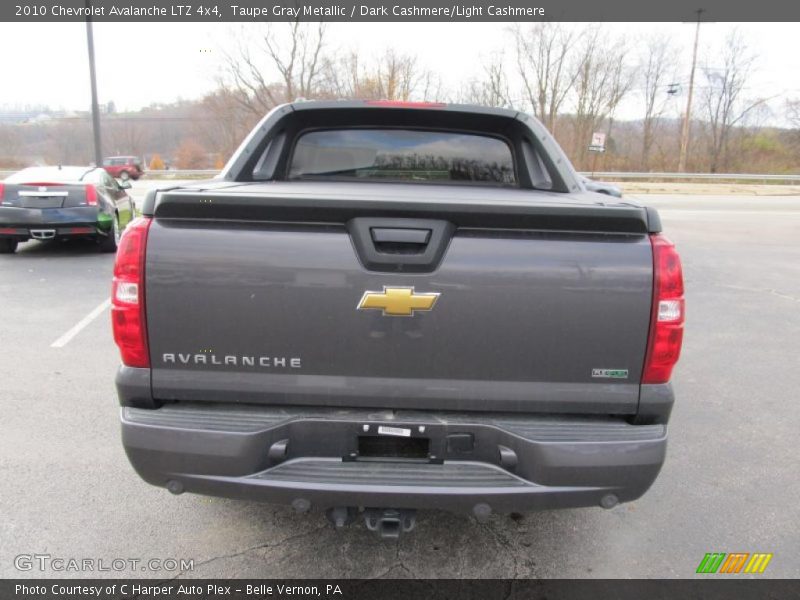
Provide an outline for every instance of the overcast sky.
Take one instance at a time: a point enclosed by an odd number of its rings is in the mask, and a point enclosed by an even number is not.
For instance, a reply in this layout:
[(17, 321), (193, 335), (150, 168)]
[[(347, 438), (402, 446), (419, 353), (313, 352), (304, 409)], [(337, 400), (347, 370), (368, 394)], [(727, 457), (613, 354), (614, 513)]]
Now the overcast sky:
[[(255, 28), (261, 25), (145, 23), (95, 23), (95, 34), (100, 102), (114, 101), (118, 110), (135, 109), (153, 103), (200, 97), (212, 88), (220, 67), (222, 50), (231, 46), (232, 33), (243, 27)], [(3, 58), (3, 84), (0, 90), (0, 106), (44, 105), (71, 110), (88, 109), (90, 101), (85, 31), (82, 23), (1, 23), (0, 28), (0, 54)], [(385, 23), (329, 24), (328, 47), (332, 49), (360, 49), (365, 57), (378, 54), (388, 47), (417, 55), (425, 66), (441, 75), (448, 89), (457, 89), (464, 80), (480, 75), (480, 66), (493, 52), (506, 46), (509, 56), (513, 50), (506, 24), (486, 23), (433, 23), (411, 24)], [(732, 27), (738, 27), (758, 59), (747, 92), (753, 96), (777, 96), (770, 105), (779, 113), (786, 98), (800, 98), (800, 42), (797, 23), (702, 24), (700, 53), (713, 67), (725, 37)], [(628, 24), (601, 24), (612, 35), (631, 35), (635, 41), (649, 32), (662, 31), (673, 37), (680, 51), (682, 80), (687, 82), (694, 24), (632, 23)], [(620, 118), (637, 118), (640, 110), (633, 94), (617, 113)], [(673, 99), (675, 114), (685, 102), (685, 95)]]

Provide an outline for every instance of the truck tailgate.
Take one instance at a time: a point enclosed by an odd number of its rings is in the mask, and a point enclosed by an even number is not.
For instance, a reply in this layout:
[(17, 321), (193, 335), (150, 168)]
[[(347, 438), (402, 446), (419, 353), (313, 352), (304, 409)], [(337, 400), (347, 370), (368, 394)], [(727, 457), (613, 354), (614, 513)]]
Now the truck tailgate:
[[(400, 265), (370, 265), (353, 231), (353, 214), (318, 211), (324, 218), (299, 223), (278, 214), (270, 221), (241, 199), (221, 196), (203, 203), (236, 204), (235, 219), (209, 218), (197, 197), (166, 198), (156, 209), (148, 240), (145, 283), (153, 394), (156, 399), (414, 409), (635, 414), (650, 317), (652, 286), (652, 251), (646, 231), (604, 231), (602, 226), (565, 229), (562, 221), (542, 218), (541, 225), (475, 227), (465, 220), (443, 211), (442, 255), (425, 273), (403, 265), (409, 252), (392, 246)], [(357, 309), (367, 291), (377, 294), (379, 305), (387, 289), (412, 289), (412, 295), (439, 294), (432, 308), (402, 318), (378, 309)], [(392, 219), (386, 223), (416, 228), (418, 214), (406, 208), (401, 214), (366, 211), (365, 215)]]

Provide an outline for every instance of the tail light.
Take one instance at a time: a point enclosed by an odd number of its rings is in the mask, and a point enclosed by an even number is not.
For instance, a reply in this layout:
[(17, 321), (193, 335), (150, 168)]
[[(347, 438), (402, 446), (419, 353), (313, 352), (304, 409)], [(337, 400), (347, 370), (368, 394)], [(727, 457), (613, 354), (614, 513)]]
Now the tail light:
[(87, 205), (94, 206), (98, 205), (96, 186), (89, 184), (86, 187), (86, 201)]
[(144, 287), (145, 252), (147, 237), (151, 219), (140, 217), (131, 222), (124, 231), (117, 250), (112, 287), (112, 327), (115, 341), (119, 348), (123, 364), (132, 367), (149, 367), (150, 363), (146, 327)]
[(672, 242), (660, 234), (651, 235), (653, 257), (654, 277), (651, 319), (642, 383), (650, 384), (665, 383), (669, 381), (672, 371), (679, 358), (682, 344), (685, 314), (683, 277), (680, 258)]
[(5, 191), (5, 184), (2, 182), (0, 182), (0, 204), (4, 203), (3, 202)]

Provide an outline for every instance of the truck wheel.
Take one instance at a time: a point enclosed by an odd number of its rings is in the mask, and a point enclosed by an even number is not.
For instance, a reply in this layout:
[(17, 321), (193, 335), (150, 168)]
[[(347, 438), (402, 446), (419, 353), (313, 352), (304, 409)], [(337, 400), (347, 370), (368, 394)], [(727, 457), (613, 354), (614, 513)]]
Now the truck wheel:
[(2, 239), (0, 242), (0, 254), (10, 254), (15, 252), (17, 248), (18, 241), (14, 239)]
[(115, 215), (112, 221), (112, 230), (99, 242), (99, 247), (102, 252), (108, 253), (112, 253), (116, 252), (121, 234), (119, 223), (119, 219), (117, 215)]
[(119, 176), (119, 177), (121, 180), (126, 181), (130, 178), (130, 173), (129, 175), (128, 171), (122, 170)]

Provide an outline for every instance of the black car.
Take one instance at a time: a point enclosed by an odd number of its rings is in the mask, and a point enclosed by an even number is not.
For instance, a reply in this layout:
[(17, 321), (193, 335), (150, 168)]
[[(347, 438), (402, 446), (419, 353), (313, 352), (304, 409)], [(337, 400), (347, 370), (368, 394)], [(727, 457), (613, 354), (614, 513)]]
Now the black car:
[(88, 167), (60, 167), (34, 167), (21, 170), (0, 182), (0, 253), (13, 253), (19, 244), (32, 238), (42, 240), (86, 237), (95, 238), (101, 251), (115, 252), (121, 232), (134, 216), (134, 204), (126, 190), (130, 188), (129, 182), (118, 182), (102, 168)]

